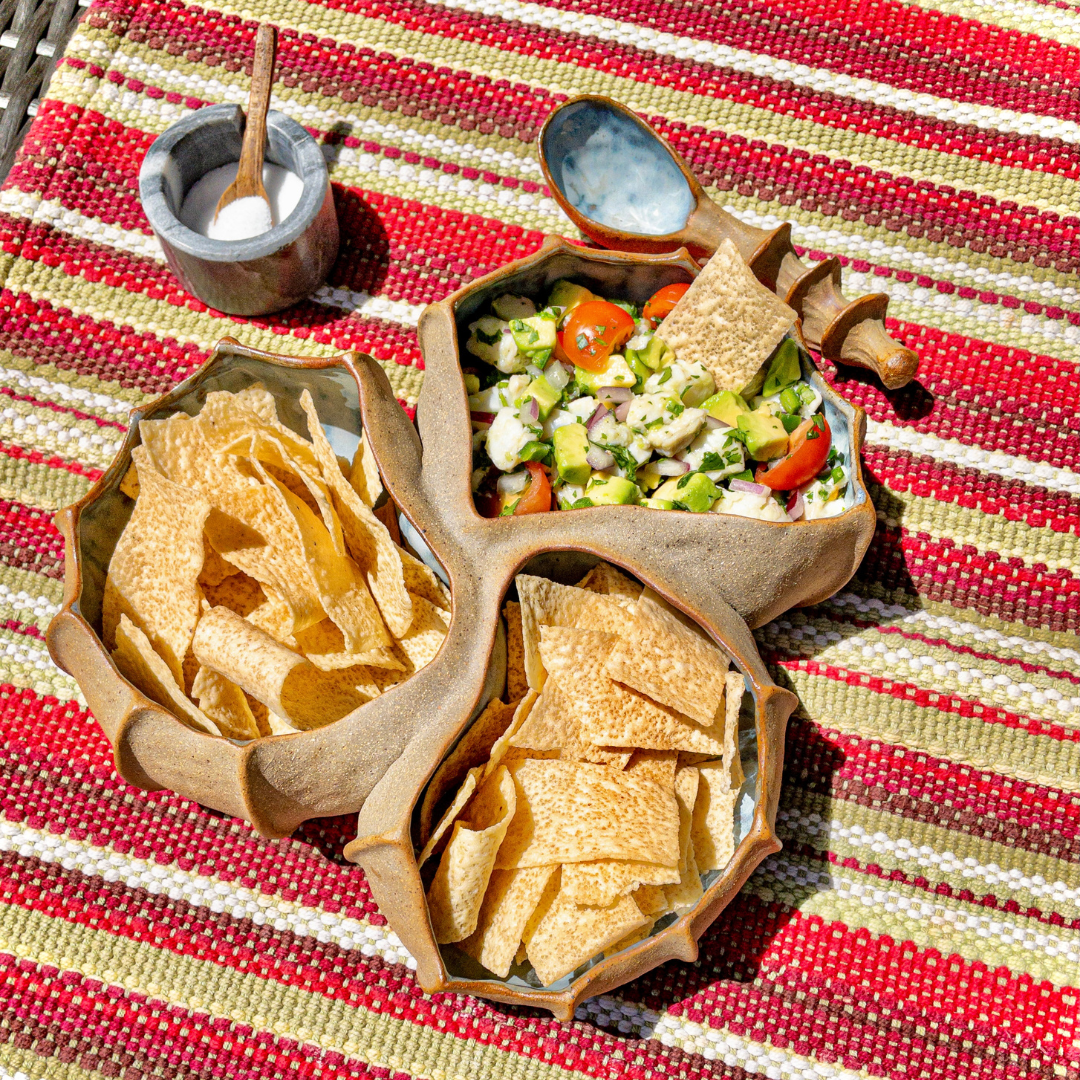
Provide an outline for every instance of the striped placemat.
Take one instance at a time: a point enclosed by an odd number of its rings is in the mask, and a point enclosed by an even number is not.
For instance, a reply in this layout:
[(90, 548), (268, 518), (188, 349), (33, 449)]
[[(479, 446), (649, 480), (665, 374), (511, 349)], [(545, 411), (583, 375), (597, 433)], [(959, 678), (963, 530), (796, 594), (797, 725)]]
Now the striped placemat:
[[(365, 0), (255, 0), (242, 6), (98, 0), (73, 39), (0, 200), (3, 292), (0, 296), (0, 755), (0, 1078), (376, 1078), (732, 1077), (994, 1079), (1077, 1077), (1080, 950), (1080, 665), (1078, 607), (1080, 285), (1078, 7), (1062, 0), (731, 0), (723, 5), (665, 0)], [(858, 577), (835, 599), (762, 628), (758, 641), (776, 676), (798, 691), (779, 821), (786, 849), (766, 862), (707, 936), (697, 965), (671, 964), (583, 1008), (574, 1024), (450, 995), (425, 997), (357, 871), (340, 860), (352, 820), (318, 820), (278, 844), (167, 793), (145, 794), (117, 780), (108, 748), (72, 681), (50, 666), (42, 635), (61, 597), (62, 546), (50, 516), (85, 491), (115, 453), (128, 410), (190, 374), (219, 335), (299, 355), (365, 349), (385, 363), (402, 401), (413, 402), (422, 377), (413, 326), (423, 305), (570, 227), (543, 189), (531, 139), (556, 100), (584, 91), (609, 93), (641, 111), (689, 158), (712, 194), (756, 226), (791, 220), (810, 260), (839, 255), (851, 291), (889, 290), (893, 332), (922, 353), (921, 381), (896, 394), (843, 372), (835, 383), (871, 415), (867, 457), (880, 526)], [(275, 104), (323, 140), (335, 183), (345, 245), (329, 286), (287, 314), (249, 322), (215, 314), (179, 290), (149, 233), (137, 200), (136, 173), (149, 142), (177, 118), (209, 102), (242, 102), (256, 20), (281, 27)]]

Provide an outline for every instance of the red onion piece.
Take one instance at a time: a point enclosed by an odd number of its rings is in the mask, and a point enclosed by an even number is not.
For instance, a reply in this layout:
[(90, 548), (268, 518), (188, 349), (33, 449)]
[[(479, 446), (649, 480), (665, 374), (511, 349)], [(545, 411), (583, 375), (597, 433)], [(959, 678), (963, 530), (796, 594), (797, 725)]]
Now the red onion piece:
[(526, 422), (536, 422), (539, 418), (539, 402), (534, 398), (530, 398), (520, 406), (520, 415), (522, 420)]
[(616, 420), (620, 422), (625, 422), (632, 403), (632, 399), (629, 399), (619, 404), (615, 411)]
[(597, 393), (598, 400), (604, 404), (608, 404), (628, 402), (633, 397), (632, 390), (628, 387), (607, 386), (598, 388)]
[(733, 478), (730, 482), (731, 489), (759, 495), (769, 495), (770, 489), (764, 485)]
[(600, 448), (591, 447), (586, 456), (586, 461), (594, 470), (604, 470), (612, 468), (615, 464), (615, 457), (609, 452)]
[(662, 476), (669, 477), (679, 476), (691, 470), (688, 463), (674, 458), (665, 458), (654, 463), (657, 473)]
[(492, 424), (495, 418), (495, 414), (489, 412), (471, 411), (470, 416), (472, 421), (488, 425)]
[(604, 416), (608, 415), (609, 411), (605, 405), (600, 403), (591, 415), (586, 424), (587, 431), (591, 432), (594, 426), (602, 420)]
[(788, 515), (793, 521), (797, 520), (803, 516), (805, 512), (805, 501), (801, 491), (796, 491), (794, 501), (790, 500), (786, 508)]
[(713, 430), (721, 428), (727, 428), (731, 426), (725, 423), (721, 420), (706, 412), (705, 417), (705, 424), (706, 428)]

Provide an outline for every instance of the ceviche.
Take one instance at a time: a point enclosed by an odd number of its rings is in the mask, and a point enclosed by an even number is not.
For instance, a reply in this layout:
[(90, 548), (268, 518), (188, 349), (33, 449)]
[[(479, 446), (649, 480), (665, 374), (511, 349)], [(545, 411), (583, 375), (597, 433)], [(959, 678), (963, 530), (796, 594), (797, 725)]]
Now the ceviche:
[(780, 522), (830, 517), (842, 512), (850, 465), (834, 445), (821, 394), (804, 376), (799, 344), (788, 335), (754, 364), (710, 362), (717, 352), (696, 349), (678, 333), (664, 333), (709, 267), (693, 285), (667, 284), (640, 308), (622, 299), (598, 296), (570, 280), (557, 280), (542, 301), (508, 293), (494, 298), (489, 311), (468, 325), (466, 373), (473, 432), (472, 487), (479, 511), (486, 516), (513, 515), (614, 504), (635, 504), (656, 509), (724, 513)]

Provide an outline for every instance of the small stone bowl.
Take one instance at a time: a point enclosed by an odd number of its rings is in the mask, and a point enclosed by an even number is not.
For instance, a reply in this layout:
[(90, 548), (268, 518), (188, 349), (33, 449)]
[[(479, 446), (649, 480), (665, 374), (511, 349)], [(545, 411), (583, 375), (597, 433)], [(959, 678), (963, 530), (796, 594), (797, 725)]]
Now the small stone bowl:
[(339, 227), (326, 165), (318, 144), (300, 125), (280, 112), (271, 111), (267, 118), (266, 160), (296, 173), (304, 183), (300, 202), (286, 220), (260, 236), (238, 241), (212, 240), (186, 227), (178, 218), (186, 193), (204, 174), (239, 159), (245, 121), (243, 111), (233, 104), (202, 108), (174, 124), (154, 141), (144, 159), (139, 175), (140, 202), (174, 272), (186, 289), (218, 311), (243, 316), (259, 316), (284, 309), (309, 295), (324, 282), (339, 252)]

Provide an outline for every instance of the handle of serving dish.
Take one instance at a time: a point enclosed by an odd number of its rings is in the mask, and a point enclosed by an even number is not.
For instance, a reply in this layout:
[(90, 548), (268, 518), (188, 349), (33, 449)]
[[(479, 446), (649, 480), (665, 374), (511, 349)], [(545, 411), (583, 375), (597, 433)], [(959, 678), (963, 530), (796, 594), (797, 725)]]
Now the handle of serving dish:
[(785, 223), (772, 230), (757, 229), (737, 219), (703, 194), (686, 226), (686, 244), (694, 255), (710, 256), (724, 239), (730, 239), (761, 281), (775, 292), (800, 315), (806, 340), (828, 360), (872, 370), (888, 389), (896, 389), (910, 382), (918, 370), (918, 354), (893, 339), (883, 326), (889, 297), (879, 292), (848, 300), (841, 290), (841, 266), (835, 258), (807, 267), (796, 253), (790, 238), (791, 226)]

